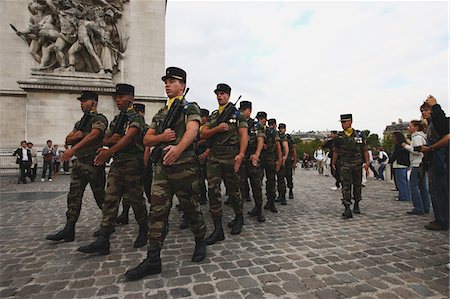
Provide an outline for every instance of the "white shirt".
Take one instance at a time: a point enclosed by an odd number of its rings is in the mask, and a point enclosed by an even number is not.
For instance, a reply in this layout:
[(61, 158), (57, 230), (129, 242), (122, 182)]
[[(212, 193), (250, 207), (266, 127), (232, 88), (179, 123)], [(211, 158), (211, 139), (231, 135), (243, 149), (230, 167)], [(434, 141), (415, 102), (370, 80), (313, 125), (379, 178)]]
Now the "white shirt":
[(22, 161), (28, 161), (28, 159), (27, 148), (22, 148)]
[(319, 149), (315, 151), (314, 154), (314, 158), (317, 160), (321, 161), (325, 159), (325, 155), (323, 150)]

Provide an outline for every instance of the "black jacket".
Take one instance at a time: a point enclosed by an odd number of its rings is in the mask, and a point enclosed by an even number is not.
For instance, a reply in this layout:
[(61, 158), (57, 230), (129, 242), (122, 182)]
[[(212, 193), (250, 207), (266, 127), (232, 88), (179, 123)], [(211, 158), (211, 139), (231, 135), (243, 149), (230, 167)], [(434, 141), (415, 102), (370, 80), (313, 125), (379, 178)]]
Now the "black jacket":
[(409, 156), (409, 152), (400, 145), (402, 144), (397, 144), (399, 143), (395, 144), (395, 147), (389, 162), (391, 164), (393, 164), (396, 160), (398, 164), (405, 166), (409, 166), (410, 164)]
[(445, 112), (444, 112), (439, 104), (437, 104), (432, 107), (432, 121), (434, 128), (441, 139), (444, 135), (449, 134), (449, 117), (446, 117)]
[[(13, 154), (13, 156), (17, 156), (16, 163), (17, 164), (21, 164), (23, 156), (22, 147), (21, 147), (17, 149), (16, 150)], [(31, 151), (27, 148), (27, 152), (28, 160), (31, 164), (32, 160)]]

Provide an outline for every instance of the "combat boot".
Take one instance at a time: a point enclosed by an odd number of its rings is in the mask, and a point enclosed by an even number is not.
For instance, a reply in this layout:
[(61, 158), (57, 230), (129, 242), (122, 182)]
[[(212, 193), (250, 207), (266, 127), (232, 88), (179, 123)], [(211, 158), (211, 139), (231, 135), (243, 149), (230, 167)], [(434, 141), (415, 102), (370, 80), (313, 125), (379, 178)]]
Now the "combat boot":
[(263, 207), (259, 206), (257, 208), (256, 206), (256, 211), (257, 221), (263, 223), (261, 222), (265, 222), (265, 217), (263, 213), (262, 208)]
[(345, 205), (345, 210), (343, 214), (342, 215), (343, 218), (346, 219), (351, 218), (353, 217), (352, 212), (350, 206), (351, 205)]
[(270, 201), (269, 198), (264, 206), (265, 211), (266, 210), (270, 210)]
[(124, 209), (121, 214), (117, 217), (116, 222), (118, 224), (125, 225), (129, 223), (129, 215), (128, 210), (126, 210)]
[(272, 200), (274, 199), (270, 200), (269, 208), (271, 212), (276, 213), (278, 213), (278, 211), (276, 207), (275, 206), (274, 200)]
[(234, 222), (234, 224), (231, 231), (231, 235), (236, 235), (241, 233), (242, 227), (244, 224), (244, 220), (243, 215), (244, 214), (240, 213), (236, 215)]
[(289, 189), (289, 199), (294, 199), (293, 189), (291, 189), (293, 188)]
[(139, 232), (139, 233), (133, 245), (134, 248), (139, 248), (145, 246), (147, 243), (147, 236), (149, 228), (147, 223), (140, 225)]
[(359, 206), (359, 202), (356, 202), (355, 200), (353, 211), (354, 214), (361, 214)]
[(100, 255), (108, 255), (110, 252), (110, 246), (109, 237), (110, 237), (109, 233), (102, 231), (96, 241), (86, 246), (82, 246), (78, 248), (79, 253), (80, 252), (87, 253), (97, 253)]
[(161, 273), (162, 269), (161, 261), (160, 256), (160, 249), (152, 249), (147, 252), (147, 258), (134, 268), (126, 272), (125, 275), (129, 280), (137, 280), (142, 278), (148, 275)]
[[(250, 211), (246, 213), (250, 216), (257, 216), (257, 207), (256, 206)], [(260, 207), (261, 209), (261, 206)]]
[(68, 221), (63, 229), (55, 234), (47, 235), (46, 238), (47, 240), (58, 241), (64, 240), (66, 242), (72, 242), (74, 241), (75, 231), (75, 222), (71, 221)]
[(194, 262), (200, 262), (204, 260), (206, 256), (206, 244), (204, 238), (196, 238), (195, 243), (195, 247), (193, 255), (191, 261)]
[(186, 215), (183, 215), (179, 227), (181, 230), (189, 228), (189, 223), (186, 217), (184, 216)]
[(219, 241), (223, 241), (225, 238), (222, 225), (222, 221), (221, 217), (220, 217), (213, 220), (215, 229), (214, 230), (209, 237), (208, 236), (205, 240), (206, 245), (210, 245), (214, 244)]
[[(99, 237), (101, 233), (102, 230), (100, 229), (94, 232), (93, 237)], [(113, 227), (111, 231), (111, 233), (114, 233), (115, 232), (115, 228)]]
[(286, 199), (285, 194), (283, 194), (279, 197), (282, 197), (280, 199), (281, 205), (287, 205), (287, 203)]

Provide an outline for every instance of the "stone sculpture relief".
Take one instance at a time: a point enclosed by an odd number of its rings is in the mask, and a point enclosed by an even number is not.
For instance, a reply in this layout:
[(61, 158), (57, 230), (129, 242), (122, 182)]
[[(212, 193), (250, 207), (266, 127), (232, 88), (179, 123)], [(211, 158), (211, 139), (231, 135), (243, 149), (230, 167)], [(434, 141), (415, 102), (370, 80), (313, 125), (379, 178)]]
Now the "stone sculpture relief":
[(30, 21), (27, 29), (21, 31), (17, 30), (15, 26), (11, 24), (11, 28), (15, 31), (17, 35), (29, 45), (30, 53), (39, 66), (33, 70), (49, 71), (56, 70), (73, 72), (78, 71), (100, 73), (115, 73), (119, 71), (119, 61), (125, 52), (129, 36), (125, 32), (122, 18), (123, 4), (124, 0), (28, 0), (28, 10), (30, 14)]

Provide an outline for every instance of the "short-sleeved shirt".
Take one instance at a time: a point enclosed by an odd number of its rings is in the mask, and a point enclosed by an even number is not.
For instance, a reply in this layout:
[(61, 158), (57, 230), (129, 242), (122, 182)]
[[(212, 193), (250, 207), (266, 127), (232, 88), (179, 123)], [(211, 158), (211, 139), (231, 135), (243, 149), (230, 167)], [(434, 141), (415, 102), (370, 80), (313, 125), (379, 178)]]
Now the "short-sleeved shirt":
[[(125, 115), (125, 120), (123, 123), (123, 127), (118, 128), (117, 132), (122, 136), (125, 136), (128, 129), (133, 127), (138, 129), (139, 132), (134, 136), (132, 141), (126, 146), (119, 151), (114, 154), (114, 160), (119, 161), (123, 161), (135, 159), (143, 159), (144, 148), (143, 141), (143, 136), (145, 128), (145, 122), (144, 118), (135, 111), (134, 108), (131, 107), (126, 110)], [(106, 132), (106, 136), (110, 136), (115, 132), (117, 127), (120, 120), (120, 114), (116, 115), (111, 123), (109, 128)]]
[(75, 156), (79, 159), (90, 159), (95, 157), (98, 148), (101, 148), (103, 145), (102, 141), (106, 130), (108, 126), (108, 120), (104, 115), (100, 114), (95, 111), (90, 111), (87, 116), (88, 120), (84, 123), (82, 128), (79, 128), (82, 119), (75, 124), (73, 131), (74, 133), (78, 130), (82, 131), (85, 135), (89, 134), (93, 129), (97, 129), (101, 131), (100, 135), (95, 141), (91, 143), (87, 146), (78, 150)]
[(276, 142), (280, 142), (280, 138), (278, 132), (275, 128), (266, 127), (265, 132), (266, 137), (265, 140), (265, 145), (268, 147), (265, 149), (263, 149), (261, 157), (265, 160), (274, 160), (275, 158), (276, 146)]
[(249, 140), (248, 145), (245, 156), (248, 159), (251, 155), (255, 153), (257, 148), (257, 141), (258, 137), (266, 138), (264, 127), (258, 122), (251, 118), (247, 119), (248, 129)]
[[(182, 112), (179, 116), (175, 123), (175, 127), (173, 128), (176, 134), (176, 139), (173, 141), (167, 143), (167, 145), (174, 145), (178, 144), (181, 140), (183, 136), (186, 131), (186, 124), (190, 121), (196, 121), (200, 124), (201, 123), (200, 108), (197, 104), (193, 102), (189, 102), (183, 99), (181, 103), (182, 107)], [(149, 127), (157, 131), (159, 127), (163, 122), (169, 111), (168, 105), (159, 110), (153, 118), (151, 123)], [(190, 158), (195, 156), (193, 145), (190, 145), (184, 152), (181, 156), (174, 164), (181, 163)]]
[[(240, 139), (239, 132), (239, 128), (247, 128), (248, 126), (247, 122), (243, 114), (236, 108), (235, 111), (227, 122), (231, 128), (228, 131), (216, 134), (212, 137), (214, 141), (211, 146), (211, 155), (219, 157), (222, 156), (236, 156), (239, 152)], [(218, 121), (221, 114), (217, 109), (211, 115), (210, 119), (205, 125), (209, 127), (209, 128), (213, 128), (219, 125)]]
[(343, 131), (339, 132), (337, 137), (334, 143), (334, 149), (338, 156), (340, 163), (355, 164), (362, 164), (364, 157), (364, 153), (368, 148), (364, 137), (362, 132), (357, 130), (353, 130), (352, 134), (348, 137)]

